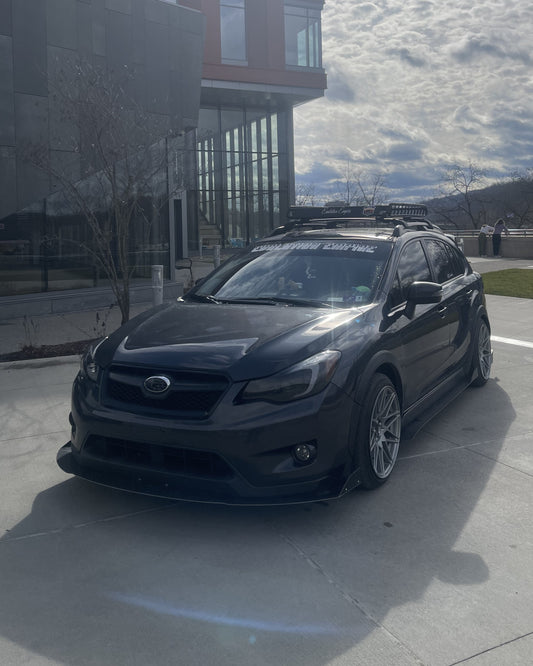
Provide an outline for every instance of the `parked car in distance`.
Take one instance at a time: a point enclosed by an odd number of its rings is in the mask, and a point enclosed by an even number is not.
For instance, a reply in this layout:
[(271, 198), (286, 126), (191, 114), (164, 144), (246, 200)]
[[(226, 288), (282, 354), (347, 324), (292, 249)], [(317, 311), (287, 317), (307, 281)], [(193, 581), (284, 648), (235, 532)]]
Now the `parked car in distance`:
[(408, 438), (469, 385), (482, 386), (489, 378), (492, 360), (490, 329), (481, 276), (474, 271), (452, 239), (426, 220), (424, 206), (392, 204), (375, 208), (292, 209), (289, 223), (234, 255), (177, 301), (144, 312), (95, 345), (83, 358), (72, 391), (71, 440), (57, 453), (60, 468), (90, 481), (130, 491), (184, 500), (249, 504), (291, 503), (336, 498), (359, 486), (369, 489), (382, 485), (393, 472), (402, 438)]

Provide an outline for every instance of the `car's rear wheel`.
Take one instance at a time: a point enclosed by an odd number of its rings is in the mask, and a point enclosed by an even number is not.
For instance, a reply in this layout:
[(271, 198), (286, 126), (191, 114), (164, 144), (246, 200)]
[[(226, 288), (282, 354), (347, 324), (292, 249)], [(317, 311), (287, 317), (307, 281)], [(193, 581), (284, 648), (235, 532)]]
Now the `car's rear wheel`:
[(492, 361), (492, 352), (490, 336), (490, 331), (488, 325), (484, 319), (479, 319), (474, 337), (473, 362), (473, 369), (478, 373), (471, 385), (476, 387), (480, 387), (486, 384), (490, 376)]
[(400, 403), (396, 389), (388, 377), (382, 374), (376, 374), (370, 383), (366, 398), (363, 404), (357, 436), (358, 458), (360, 469), (362, 487), (369, 489), (375, 488), (384, 483), (389, 477), (395, 465), (399, 448), (401, 433), (401, 412)]

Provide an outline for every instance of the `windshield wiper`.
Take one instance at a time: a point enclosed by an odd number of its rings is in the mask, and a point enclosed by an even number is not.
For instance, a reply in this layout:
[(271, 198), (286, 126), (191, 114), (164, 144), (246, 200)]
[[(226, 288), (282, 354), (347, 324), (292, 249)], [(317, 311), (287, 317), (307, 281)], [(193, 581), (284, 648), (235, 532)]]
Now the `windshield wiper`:
[(185, 295), (184, 300), (193, 300), (201, 302), (205, 302), (219, 304), (224, 301), (217, 300), (214, 296), (207, 294), (208, 295), (194, 293), (196, 294), (191, 294)]
[(221, 299), (216, 302), (232, 304), (252, 304), (281, 305), (307, 307), (323, 307), (332, 308), (331, 304), (322, 301), (306, 299), (277, 296), (269, 296), (267, 297), (255, 297), (231, 299)]

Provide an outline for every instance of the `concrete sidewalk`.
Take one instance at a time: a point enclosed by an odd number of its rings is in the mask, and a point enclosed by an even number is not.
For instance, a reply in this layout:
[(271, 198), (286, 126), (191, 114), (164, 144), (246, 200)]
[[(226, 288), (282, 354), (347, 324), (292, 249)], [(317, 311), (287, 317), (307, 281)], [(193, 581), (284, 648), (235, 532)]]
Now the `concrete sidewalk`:
[(533, 649), (533, 497), (533, 308), (530, 300), (490, 296), (487, 301), (493, 326), (495, 358), (492, 379), (482, 389), (469, 389), (402, 448), (396, 470), (388, 483), (376, 492), (356, 491), (336, 502), (273, 508), (228, 507), (177, 503), (115, 491), (66, 476), (55, 463), (56, 451), (69, 437), (68, 417), (71, 385), (79, 363), (74, 357), (0, 364), (0, 661), (10, 666), (95, 665), (270, 666), (275, 663), (296, 666), (454, 666), (530, 666)]

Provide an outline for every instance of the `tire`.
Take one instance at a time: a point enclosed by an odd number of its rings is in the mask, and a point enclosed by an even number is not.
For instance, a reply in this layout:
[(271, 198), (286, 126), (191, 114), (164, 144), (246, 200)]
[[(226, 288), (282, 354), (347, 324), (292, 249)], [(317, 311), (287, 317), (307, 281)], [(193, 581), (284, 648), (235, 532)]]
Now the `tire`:
[(363, 404), (357, 432), (356, 444), (358, 461), (360, 470), (361, 486), (366, 489), (373, 489), (385, 483), (391, 474), (397, 459), (401, 433), (401, 412), (400, 403), (396, 389), (387, 376), (377, 373), (371, 380), (368, 392)]
[(492, 352), (490, 338), (490, 331), (488, 325), (484, 319), (479, 319), (476, 328), (474, 336), (473, 357), (473, 371), (477, 371), (477, 377), (471, 382), (471, 386), (478, 387), (484, 386), (487, 382), (490, 376), (492, 361)]

